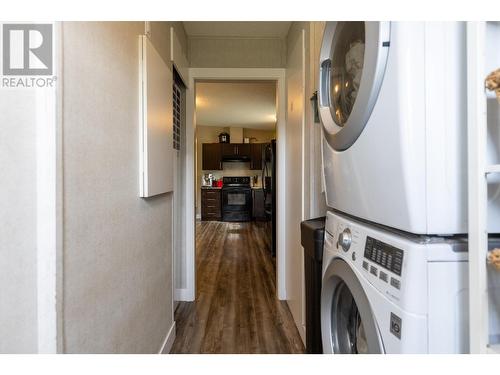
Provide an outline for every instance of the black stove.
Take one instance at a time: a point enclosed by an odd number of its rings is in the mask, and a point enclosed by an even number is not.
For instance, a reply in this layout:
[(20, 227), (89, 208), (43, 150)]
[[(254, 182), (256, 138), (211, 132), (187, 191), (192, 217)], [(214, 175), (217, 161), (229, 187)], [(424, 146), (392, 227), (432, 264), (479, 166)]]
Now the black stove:
[(250, 185), (250, 177), (237, 177), (223, 177), (222, 198), (222, 217), (223, 221), (237, 222), (246, 221), (252, 221), (252, 191)]
[(250, 187), (250, 177), (223, 177), (223, 187), (232, 187), (236, 186), (241, 187)]

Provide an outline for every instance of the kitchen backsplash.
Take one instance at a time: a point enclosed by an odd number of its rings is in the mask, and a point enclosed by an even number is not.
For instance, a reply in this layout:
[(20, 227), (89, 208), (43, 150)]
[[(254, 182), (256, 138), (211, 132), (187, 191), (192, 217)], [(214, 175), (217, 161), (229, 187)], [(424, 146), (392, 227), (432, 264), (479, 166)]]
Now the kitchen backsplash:
[(256, 175), (260, 177), (258, 177), (258, 185), (261, 185), (261, 170), (249, 170), (249, 163), (231, 162), (226, 162), (223, 166), (224, 170), (207, 171), (203, 170), (202, 173), (212, 173), (217, 180), (225, 176), (247, 176), (251, 177)]

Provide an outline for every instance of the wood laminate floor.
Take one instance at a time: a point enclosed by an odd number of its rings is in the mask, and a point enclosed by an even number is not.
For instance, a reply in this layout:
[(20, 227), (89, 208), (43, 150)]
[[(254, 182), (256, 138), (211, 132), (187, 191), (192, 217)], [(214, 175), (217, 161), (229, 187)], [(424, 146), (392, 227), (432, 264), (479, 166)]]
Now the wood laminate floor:
[(197, 295), (195, 302), (181, 302), (176, 310), (176, 338), (171, 353), (304, 353), (304, 347), (286, 302), (276, 299), (275, 266), (269, 250), (270, 242), (264, 223), (243, 223), (209, 222), (203, 221), (196, 224), (196, 239)]

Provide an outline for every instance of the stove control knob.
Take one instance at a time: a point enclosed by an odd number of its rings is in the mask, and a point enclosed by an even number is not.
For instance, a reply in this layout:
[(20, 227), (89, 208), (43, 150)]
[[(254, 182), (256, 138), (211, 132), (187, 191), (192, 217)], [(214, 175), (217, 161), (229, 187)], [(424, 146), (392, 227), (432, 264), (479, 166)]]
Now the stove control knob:
[(351, 245), (352, 239), (351, 232), (349, 228), (345, 228), (339, 235), (338, 239), (338, 243), (342, 248), (346, 253), (349, 249)]

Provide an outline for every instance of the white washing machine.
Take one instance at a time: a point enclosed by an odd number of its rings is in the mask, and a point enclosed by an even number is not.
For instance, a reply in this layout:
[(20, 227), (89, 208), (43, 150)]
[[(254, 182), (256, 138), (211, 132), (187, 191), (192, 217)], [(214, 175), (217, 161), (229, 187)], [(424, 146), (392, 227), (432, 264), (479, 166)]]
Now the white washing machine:
[(467, 248), (465, 241), (411, 235), (403, 236), (328, 211), (325, 228), (325, 244), (323, 258), (323, 274), (321, 298), (321, 328), (324, 353), (468, 353)]
[[(447, 235), (467, 232), (466, 69), (466, 31), (464, 22), (427, 23), (423, 22), (326, 22), (320, 57), (319, 110), (323, 128), (322, 152), (327, 203), (330, 207), (363, 219), (416, 234), (436, 234)], [(490, 232), (500, 233), (500, 206), (497, 202), (490, 210)], [(490, 201), (499, 194), (499, 185), (490, 185)]]

